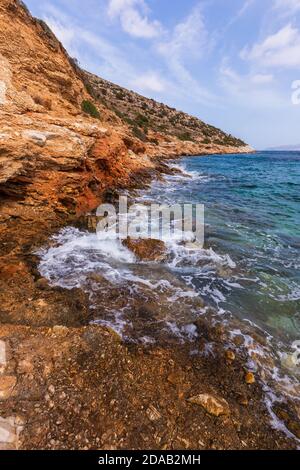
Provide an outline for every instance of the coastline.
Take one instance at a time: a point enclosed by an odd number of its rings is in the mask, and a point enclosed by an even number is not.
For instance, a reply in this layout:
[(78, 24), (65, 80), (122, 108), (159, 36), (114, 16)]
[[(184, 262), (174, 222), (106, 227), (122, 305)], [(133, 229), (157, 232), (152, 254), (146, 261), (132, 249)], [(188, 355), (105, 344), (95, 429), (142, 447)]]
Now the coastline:
[[(206, 342), (213, 341), (217, 344), (215, 356), (191, 356), (189, 345), (158, 345), (145, 346), (123, 343), (114, 332), (101, 326), (89, 325), (89, 304), (86, 294), (79, 289), (68, 290), (50, 287), (37, 271), (36, 249), (49, 242), (50, 235), (63, 226), (82, 220), (75, 215), (72, 220), (50, 218), (49, 229), (38, 223), (38, 231), (30, 221), (18, 220), (18, 236), (26, 239), (18, 238), (17, 249), (1, 259), (2, 323), (0, 327), (0, 338), (6, 349), (7, 363), (0, 379), (5, 395), (1, 402), (2, 410), (1, 416), (11, 433), (11, 440), (3, 448), (40, 449), (175, 449), (295, 449), (297, 442), (271, 427), (269, 414), (264, 398), (263, 386), (258, 376), (247, 380), (247, 357), (244, 350), (228, 349), (228, 334), (222, 325), (214, 325), (208, 320), (202, 319), (195, 323), (199, 331), (199, 347), (205, 349)], [(160, 178), (163, 173), (170, 171), (162, 159), (157, 165), (131, 178), (129, 189), (144, 187), (154, 177)], [(225, 411), (218, 417), (188, 400), (207, 393), (218, 400), (226, 400)], [(9, 238), (15, 236), (17, 225), (11, 225)], [(279, 410), (282, 416), (289, 411)]]
[[(145, 140), (145, 116), (135, 117), (134, 125), (123, 119), (109, 106), (93, 95), (90, 84), (45, 23), (32, 17), (24, 5), (17, 0), (4, 0), (0, 6), (0, 77), (2, 88), (0, 107), (0, 343), (0, 449), (291, 449), (299, 444), (280, 429), (272, 429), (262, 382), (249, 370), (246, 350), (230, 341), (224, 327), (202, 319), (195, 322), (203, 355), (193, 356), (188, 344), (160, 344), (145, 346), (123, 343), (113, 330), (90, 324), (92, 317), (88, 296), (82, 289), (69, 290), (51, 286), (39, 273), (37, 250), (52, 243), (51, 236), (64, 227), (84, 224), (87, 215), (102, 202), (113, 199), (117, 191), (141, 189), (170, 171), (167, 161), (189, 155), (252, 153), (253, 149), (235, 138), (192, 117), (160, 104), (152, 105), (167, 113), (164, 118), (169, 128), (164, 131), (150, 126)], [(295, 417), (295, 411), (282, 407), (277, 412), (294, 433), (299, 433), (299, 424)], [(216, 344), (215, 357), (206, 355), (206, 344), (212, 341)], [(174, 121), (174, 117), (181, 118), (180, 135)], [(83, 103), (94, 112), (94, 118), (83, 110)]]

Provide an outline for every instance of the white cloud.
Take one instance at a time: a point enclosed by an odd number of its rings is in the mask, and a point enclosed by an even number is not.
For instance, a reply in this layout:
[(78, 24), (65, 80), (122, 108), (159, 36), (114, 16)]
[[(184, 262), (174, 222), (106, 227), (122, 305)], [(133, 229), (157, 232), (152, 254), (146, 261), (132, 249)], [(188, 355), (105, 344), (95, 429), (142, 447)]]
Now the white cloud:
[(250, 75), (250, 80), (253, 84), (258, 85), (263, 85), (272, 83), (274, 80), (274, 79), (273, 75), (269, 74), (255, 74), (251, 76)]
[(153, 72), (150, 72), (139, 76), (135, 79), (132, 82), (132, 87), (142, 92), (148, 91), (157, 92), (159, 93), (164, 91), (166, 87), (165, 88), (165, 84), (163, 80), (157, 73)]
[(200, 83), (191, 73), (187, 67), (186, 62), (190, 62), (195, 59), (199, 60), (203, 54), (211, 48), (201, 9), (198, 4), (192, 11), (183, 21), (176, 25), (173, 31), (165, 42), (160, 42), (157, 47), (158, 52), (163, 56), (169, 69), (174, 77), (178, 87), (183, 95), (187, 98), (192, 92), (194, 101), (208, 104), (212, 104), (215, 100), (215, 96), (204, 87)]
[(52, 5), (47, 5), (47, 7), (44, 19), (49, 26), (67, 50), (70, 55), (79, 59), (82, 66), (99, 75), (127, 87), (137, 73), (135, 66), (127, 59), (123, 51), (114, 45), (99, 34), (95, 34), (89, 30), (79, 26), (67, 15)]
[(220, 69), (220, 83), (222, 87), (231, 98), (233, 100), (232, 103), (236, 102), (244, 107), (249, 109), (254, 108), (254, 109), (263, 108), (277, 109), (289, 105), (289, 102), (285, 100), (275, 86), (276, 84), (273, 75), (258, 73), (240, 74), (229, 65), (227, 60), (224, 60)]
[(287, 16), (295, 13), (300, 10), (300, 0), (274, 0), (274, 9), (279, 10), (280, 12), (283, 16)]
[(228, 27), (232, 26), (235, 23), (241, 18), (245, 15), (245, 14), (255, 2), (257, 0), (245, 0), (245, 2), (243, 4), (229, 22), (227, 26)]
[(162, 31), (162, 27), (159, 21), (152, 21), (148, 18), (149, 10), (144, 0), (109, 0), (108, 7), (108, 14), (112, 19), (117, 18), (119, 19), (123, 30), (127, 33), (135, 37), (144, 38), (154, 38), (160, 35)]
[(179, 59), (180, 57), (190, 55), (190, 54), (200, 56), (204, 51), (204, 47), (206, 44), (208, 35), (204, 23), (202, 13), (199, 7), (196, 7), (184, 21), (176, 25), (172, 34), (169, 40), (159, 45), (159, 51), (167, 57)]
[(269, 36), (261, 42), (254, 45), (250, 48), (244, 48), (241, 53), (241, 58), (258, 63), (266, 67), (281, 67), (292, 68), (300, 66), (300, 33), (298, 29), (289, 24), (287, 25), (274, 34)]
[(70, 55), (76, 56), (77, 52), (74, 46), (74, 41), (76, 34), (76, 30), (70, 26), (68, 26), (52, 16), (45, 16), (44, 19), (50, 28), (59, 40), (68, 51)]

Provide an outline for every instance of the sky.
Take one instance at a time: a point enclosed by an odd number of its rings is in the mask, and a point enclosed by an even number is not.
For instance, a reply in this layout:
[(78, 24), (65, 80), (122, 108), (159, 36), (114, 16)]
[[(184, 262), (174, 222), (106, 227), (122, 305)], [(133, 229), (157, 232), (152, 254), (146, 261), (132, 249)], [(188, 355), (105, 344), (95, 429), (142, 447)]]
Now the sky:
[(46, 21), (73, 58), (77, 58), (82, 67), (106, 79), (189, 113), (244, 140), (258, 149), (287, 145), (300, 144), (300, 105), (292, 102), (292, 84), (300, 78), (300, 0), (24, 0), (32, 14)]

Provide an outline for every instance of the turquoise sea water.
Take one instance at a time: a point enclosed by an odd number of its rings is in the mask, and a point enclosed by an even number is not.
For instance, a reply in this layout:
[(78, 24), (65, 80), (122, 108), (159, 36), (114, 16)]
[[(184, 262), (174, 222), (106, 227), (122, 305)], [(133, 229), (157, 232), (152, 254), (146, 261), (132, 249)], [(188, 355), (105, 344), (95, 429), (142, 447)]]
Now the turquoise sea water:
[[(140, 262), (120, 241), (87, 233), (71, 227), (63, 230), (56, 237), (57, 245), (41, 253), (40, 270), (52, 283), (67, 288), (81, 287), (89, 292), (96, 319), (103, 324), (112, 326), (127, 339), (147, 338), (150, 342), (167, 329), (174, 333), (184, 325), (192, 324), (193, 320), (206, 311), (200, 308), (197, 298), (201, 299), (219, 315), (231, 316), (239, 320), (253, 323), (288, 347), (300, 338), (300, 152), (262, 152), (250, 155), (229, 155), (190, 157), (169, 164), (181, 171), (152, 183), (151, 187), (136, 195), (136, 201), (145, 203), (154, 202), (158, 204), (200, 203), (205, 205), (205, 249), (194, 250), (173, 239), (166, 243), (167, 259), (154, 263)], [(104, 277), (105, 283), (92, 284), (89, 276), (95, 272)], [(149, 313), (140, 318), (141, 301)], [(108, 285), (114, 294), (108, 300), (107, 293)], [(189, 337), (192, 330), (189, 326), (185, 327)], [(148, 220), (144, 219), (144, 226), (148, 228)], [(150, 313), (148, 303), (154, 305)]]
[[(54, 236), (50, 247), (40, 250), (40, 272), (52, 284), (68, 289), (81, 288), (88, 294), (91, 308), (91, 321), (113, 328), (126, 341), (147, 344), (186, 343), (193, 354), (214, 356), (214, 342), (207, 339), (204, 345), (199, 340), (201, 333), (197, 327), (197, 319), (204, 316), (213, 324), (223, 324), (226, 329), (225, 347), (236, 348), (247, 355), (247, 365), (263, 383), (267, 408), (274, 426), (290, 435), (284, 424), (278, 420), (273, 410), (273, 404), (287, 397), (300, 406), (300, 367), (295, 352), (300, 345), (296, 340), (300, 340), (300, 152), (259, 152), (252, 155), (229, 155), (189, 157), (168, 164), (176, 170), (133, 196), (134, 202), (149, 204), (199, 203), (205, 205), (205, 246), (196, 248), (176, 237), (165, 240), (165, 257), (157, 261), (147, 262), (137, 258), (122, 242), (106, 233), (102, 236), (72, 227), (67, 227)], [(148, 216), (140, 220), (141, 232), (148, 230)]]
[(166, 199), (170, 202), (195, 202), (204, 204), (206, 228), (205, 239), (205, 248), (212, 248), (215, 253), (224, 256), (228, 255), (236, 267), (220, 274), (206, 266), (200, 271), (197, 266), (184, 275), (191, 275), (191, 283), (209, 304), (229, 312), (241, 318), (250, 320), (282, 339), (300, 339), (300, 152), (259, 152), (252, 155), (227, 155), (187, 158), (179, 163), (190, 175), (190, 179), (177, 179), (168, 185), (155, 184), (151, 191), (151, 197), (155, 200)]

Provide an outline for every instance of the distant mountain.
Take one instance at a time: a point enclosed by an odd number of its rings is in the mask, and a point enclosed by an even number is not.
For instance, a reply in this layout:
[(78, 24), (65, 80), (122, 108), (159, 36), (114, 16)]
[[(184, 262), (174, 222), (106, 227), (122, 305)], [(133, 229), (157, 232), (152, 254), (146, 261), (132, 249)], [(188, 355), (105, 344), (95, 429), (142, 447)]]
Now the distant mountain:
[(300, 151), (300, 144), (296, 144), (298, 145), (288, 145), (275, 147), (266, 149), (266, 150), (271, 151)]

